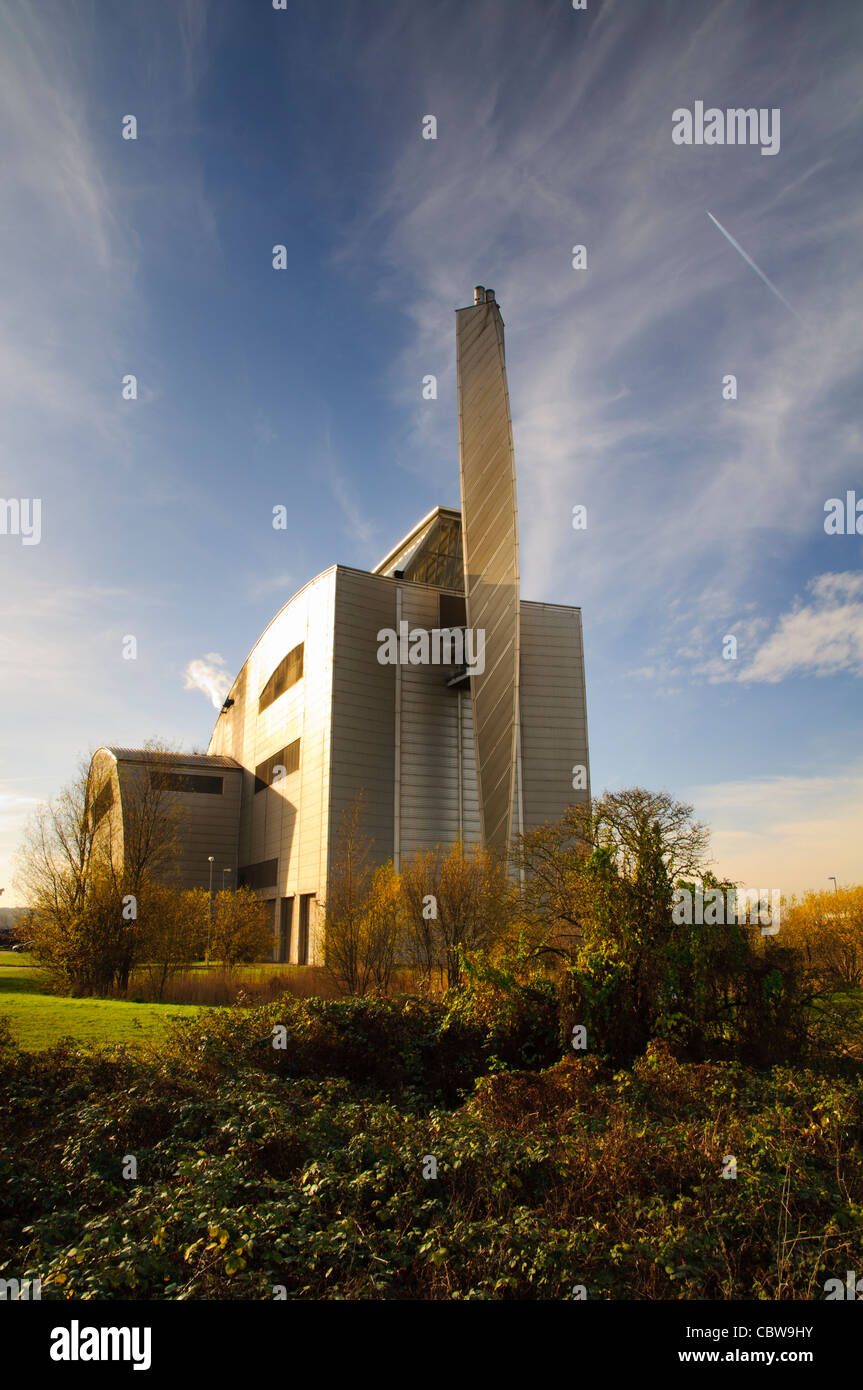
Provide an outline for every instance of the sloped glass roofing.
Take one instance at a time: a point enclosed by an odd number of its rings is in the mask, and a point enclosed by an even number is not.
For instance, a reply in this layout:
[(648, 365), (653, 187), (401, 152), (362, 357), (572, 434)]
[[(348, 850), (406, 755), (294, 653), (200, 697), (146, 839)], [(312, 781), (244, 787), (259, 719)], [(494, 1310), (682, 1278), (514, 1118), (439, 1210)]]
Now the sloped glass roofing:
[(461, 521), (460, 513), (439, 508), (410, 533), (396, 550), (390, 553), (373, 572), (390, 577), (398, 570), (406, 581), (429, 584), (464, 592), (464, 582)]

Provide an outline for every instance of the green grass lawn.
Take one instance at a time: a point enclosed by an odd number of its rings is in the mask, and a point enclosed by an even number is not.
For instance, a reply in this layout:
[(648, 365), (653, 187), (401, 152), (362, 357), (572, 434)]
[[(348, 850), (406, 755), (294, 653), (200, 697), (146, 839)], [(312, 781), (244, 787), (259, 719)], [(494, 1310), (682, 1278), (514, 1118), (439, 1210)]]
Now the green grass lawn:
[(66, 1035), (77, 1041), (107, 1043), (119, 1042), (132, 1044), (160, 1040), (170, 1019), (198, 1012), (198, 1005), (134, 1003), (120, 1000), (78, 999), (48, 994), (48, 976), (27, 955), (0, 950), (0, 1016), (5, 1015), (9, 1020), (13, 1035), (22, 1048), (29, 1051), (44, 1050)]

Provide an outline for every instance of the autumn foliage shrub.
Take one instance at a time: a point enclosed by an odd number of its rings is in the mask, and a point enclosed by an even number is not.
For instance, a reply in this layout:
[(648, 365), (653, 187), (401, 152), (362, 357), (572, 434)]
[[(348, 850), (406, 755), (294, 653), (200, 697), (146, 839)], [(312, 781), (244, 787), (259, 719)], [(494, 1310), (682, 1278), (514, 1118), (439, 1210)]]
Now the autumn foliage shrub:
[[(824, 1281), (858, 1265), (863, 1209), (863, 1082), (859, 1074), (836, 1080), (806, 1069), (759, 1072), (735, 1062), (678, 1062), (665, 1045), (653, 1044), (629, 1070), (574, 1053), (542, 1071), (486, 1073), (457, 1108), (441, 1108), (411, 1092), (394, 1097), (342, 1076), (295, 1076), (266, 1066), (254, 1042), (233, 1057), (227, 1031), (220, 1062), (213, 1051), (187, 1053), (176, 1041), (169, 1052), (90, 1051), (63, 1044), (44, 1054), (16, 1054), (0, 1071), (0, 1277), (41, 1278), (43, 1300), (165, 1299), (564, 1300), (583, 1284), (590, 1299), (808, 1299), (824, 1297)], [(357, 1012), (338, 1016), (344, 1038), (378, 1040), (392, 1025)], [(137, 1159), (136, 1179), (123, 1177), (124, 1155)], [(737, 1179), (722, 1178), (728, 1154), (736, 1157)], [(442, 1018), (422, 1014), (433, 1034)]]
[(451, 991), (441, 999), (409, 998), (300, 999), (286, 994), (276, 1001), (252, 1008), (219, 1008), (175, 1024), (169, 1046), (174, 1055), (193, 1055), (216, 1067), (257, 1066), (285, 1077), (338, 1077), (389, 1093), (413, 1091), (451, 1105), (472, 1088), (475, 1079), (490, 1069), (534, 1067), (554, 1062), (561, 1054), (554, 987), (520, 986), (506, 976), (498, 980), (473, 974), (465, 987)]

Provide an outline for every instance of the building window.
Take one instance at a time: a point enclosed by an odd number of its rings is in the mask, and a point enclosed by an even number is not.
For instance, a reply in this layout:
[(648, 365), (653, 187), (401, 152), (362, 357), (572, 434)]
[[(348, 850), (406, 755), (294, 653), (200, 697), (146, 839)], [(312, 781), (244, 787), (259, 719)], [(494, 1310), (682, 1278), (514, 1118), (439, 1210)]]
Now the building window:
[(315, 901), (315, 894), (305, 894), (300, 897), (299, 927), (297, 963), (306, 966), (309, 962), (310, 924), (312, 917), (312, 905)]
[(93, 818), (92, 823), (94, 827), (98, 824), (113, 804), (114, 798), (113, 781), (109, 778), (102, 787), (93, 802)]
[(387, 568), (379, 571), (387, 576), (408, 581), (431, 584), (464, 591), (464, 573), (460, 516), (437, 515), (419, 534), (412, 537), (394, 556), (388, 557)]
[(259, 700), (259, 714), (301, 679), (303, 675), (304, 644), (300, 643), (279, 664), (263, 688)]
[(248, 887), (254, 890), (260, 890), (277, 886), (278, 862), (277, 858), (238, 868), (238, 887)]
[(433, 584), (455, 589), (464, 588), (464, 565), (461, 535), (461, 520), (439, 517), (426, 544), (406, 568), (405, 579), (415, 582)]
[(293, 909), (294, 897), (285, 897), (281, 899), (280, 908), (279, 935), (277, 950), (277, 959), (281, 962), (290, 962)]
[[(255, 767), (255, 794), (278, 782), (299, 769), (300, 751), (300, 740), (299, 738)], [(284, 772), (275, 777), (275, 768), (283, 768)]]
[(462, 595), (440, 594), (439, 599), (439, 625), (441, 629), (450, 629), (463, 628), (467, 626), (466, 609), (466, 598)]
[(170, 772), (150, 771), (150, 785), (154, 789), (188, 793), (223, 795), (223, 777)]

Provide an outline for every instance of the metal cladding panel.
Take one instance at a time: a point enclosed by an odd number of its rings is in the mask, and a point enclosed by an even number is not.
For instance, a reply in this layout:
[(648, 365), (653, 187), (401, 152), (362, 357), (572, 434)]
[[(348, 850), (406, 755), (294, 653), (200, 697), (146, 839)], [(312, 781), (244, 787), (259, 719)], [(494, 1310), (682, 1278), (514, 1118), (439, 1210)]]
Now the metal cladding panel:
[[(400, 850), (402, 859), (437, 845), (447, 847), (459, 841), (476, 842), (476, 796), (472, 730), (465, 725), (464, 709), (470, 705), (468, 691), (447, 687), (447, 672), (435, 665), (409, 665), (402, 667), (400, 687)], [(440, 590), (407, 582), (401, 587), (401, 615), (411, 628), (437, 629), (440, 619)]]
[[(277, 859), (277, 886), (259, 890), (264, 899), (324, 894), (328, 851), (336, 570), (335, 565), (304, 586), (279, 612), (254, 646), (230, 692), (234, 704), (219, 716), (210, 741), (210, 753), (232, 756), (242, 762), (244, 783), (239, 832), (239, 867)], [(302, 642), (304, 650), (302, 678), (261, 711), (260, 696), (280, 662)], [(299, 767), (278, 783), (256, 792), (255, 768), (298, 738), (300, 742)], [(316, 963), (314, 937), (310, 928), (309, 962)], [(294, 931), (292, 954), (296, 960), (297, 935)]]
[[(520, 699), (521, 755), (524, 824), (526, 829), (558, 820), (571, 805), (590, 800), (589, 758), (581, 615), (577, 608), (522, 601), (520, 636)], [(573, 790), (574, 772), (579, 764), (584, 767), (586, 787)]]
[(365, 794), (362, 832), (373, 841), (373, 862), (383, 863), (393, 855), (395, 754), (394, 745), (396, 668), (378, 663), (378, 631), (395, 626), (397, 584), (393, 580), (339, 566), (337, 570), (336, 587), (329, 819), (329, 869), (333, 862), (343, 817), (360, 791)]
[(120, 793), (111, 813), (121, 810), (120, 834), (112, 825), (113, 843), (123, 848), (128, 830), (130, 810), (140, 787), (145, 786), (154, 771), (166, 771), (184, 775), (210, 771), (222, 784), (221, 793), (210, 795), (167, 789), (161, 792), (161, 804), (178, 815), (179, 851), (176, 861), (159, 877), (181, 889), (208, 887), (210, 870), (208, 855), (213, 854), (216, 887), (222, 887), (223, 871), (230, 871), (236, 880), (238, 832), (243, 769), (227, 758), (198, 756), (118, 749), (116, 753), (116, 785)]
[(459, 408), (460, 471), (467, 621), (469, 628), (485, 631), (485, 671), (470, 677), (482, 835), (487, 847), (502, 858), (508, 856), (515, 782), (519, 653), (519, 585), (516, 492), (511, 422), (505, 367), (503, 324), (497, 303), (486, 302), (457, 311), (457, 365)]

